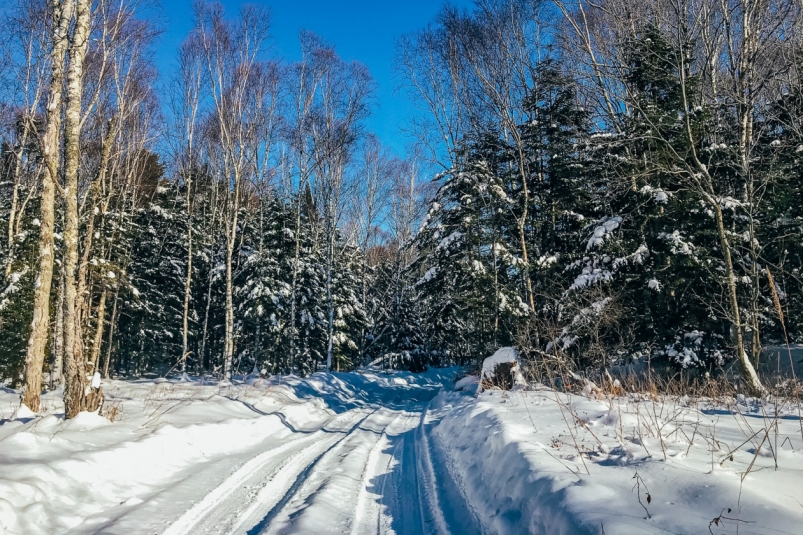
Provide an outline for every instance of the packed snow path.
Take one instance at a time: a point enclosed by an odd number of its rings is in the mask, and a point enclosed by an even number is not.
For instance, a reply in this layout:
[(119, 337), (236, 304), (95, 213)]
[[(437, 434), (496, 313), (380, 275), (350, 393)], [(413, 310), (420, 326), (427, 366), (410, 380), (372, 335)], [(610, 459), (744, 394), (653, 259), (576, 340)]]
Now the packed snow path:
[[(415, 399), (408, 406), (401, 396), (388, 407), (379, 402), (337, 414), (315, 431), (297, 432), (292, 439), (263, 451), (257, 446), (253, 458), (243, 464), (166, 530), (165, 535), (189, 535), (195, 533), (258, 534), (313, 533), (347, 533), (357, 535), (380, 533), (419, 534), (480, 532), (471, 525), (466, 505), (458, 494), (442, 497), (435, 489), (450, 486), (441, 481), (448, 473), (435, 474), (427, 433), (427, 403)], [(428, 397), (435, 394), (434, 389), (427, 392)]]
[[(122, 414), (114, 424), (94, 414), (66, 423), (55, 415), (29, 421), (15, 413), (13, 421), (0, 428), (0, 444), (12, 449), (30, 425), (46, 433), (53, 428), (52, 440), (70, 442), (73, 460), (87, 469), (83, 475), (63, 473), (64, 458), (49, 461), (47, 447), (28, 451), (53, 474), (43, 474), (41, 489), (19, 480), (9, 487), (21, 497), (7, 509), (24, 507), (23, 494), (56, 492), (56, 488), (75, 488), (77, 479), (96, 479), (97, 495), (92, 495), (91, 486), (76, 493), (95, 503), (81, 503), (56, 495), (42, 522), (16, 510), (16, 522), (7, 522), (7, 533), (160, 533), (180, 535), (203, 533), (230, 534), (338, 533), (358, 535), (380, 533), (418, 534), (479, 533), (469, 508), (458, 491), (429, 436), (437, 420), (427, 410), (432, 399), (454, 377), (455, 369), (416, 376), (408, 374), (317, 374), (308, 379), (250, 379), (247, 385), (204, 385), (197, 380), (190, 382), (112, 382), (106, 387), (111, 399), (120, 404)], [(0, 484), (16, 477), (0, 470)], [(4, 496), (0, 497), (0, 534), (2, 530)], [(8, 463), (32, 461), (21, 455), (19, 459), (8, 459)]]

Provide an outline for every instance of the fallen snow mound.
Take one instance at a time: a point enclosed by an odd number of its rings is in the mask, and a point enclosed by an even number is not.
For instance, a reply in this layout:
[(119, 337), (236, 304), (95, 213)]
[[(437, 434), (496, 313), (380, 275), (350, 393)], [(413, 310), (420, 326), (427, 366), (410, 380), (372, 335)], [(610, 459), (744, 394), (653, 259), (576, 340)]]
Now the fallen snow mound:
[(487, 382), (487, 384), (497, 384), (496, 375), (498, 366), (509, 367), (511, 375), (512, 383), (511, 387), (520, 386), (526, 386), (527, 383), (521, 372), (521, 364), (518, 351), (511, 347), (503, 347), (498, 350), (491, 356), (484, 360), (480, 378), (481, 382)]

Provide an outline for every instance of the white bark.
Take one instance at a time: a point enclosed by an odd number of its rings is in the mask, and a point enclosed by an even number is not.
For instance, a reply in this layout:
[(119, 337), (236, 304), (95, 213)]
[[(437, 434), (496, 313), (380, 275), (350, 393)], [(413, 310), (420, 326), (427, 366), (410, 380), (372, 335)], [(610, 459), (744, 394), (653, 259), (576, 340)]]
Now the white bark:
[(87, 378), (83, 351), (82, 328), (79, 316), (78, 283), (78, 240), (79, 236), (78, 189), (78, 173), (80, 161), (80, 141), (84, 62), (89, 40), (91, 9), (91, 0), (76, 0), (75, 22), (69, 50), (69, 67), (67, 73), (65, 121), (64, 164), (65, 186), (63, 192), (65, 211), (64, 246), (65, 292), (65, 383), (64, 398), (66, 418), (71, 418), (88, 408), (86, 390)]
[(68, 41), (69, 26), (72, 19), (73, 0), (51, 0), (50, 7), (53, 23), (50, 90), (47, 103), (45, 132), (41, 142), (46, 168), (43, 178), (40, 213), (39, 269), (34, 294), (33, 322), (26, 355), (24, 404), (35, 412), (39, 410), (42, 379), (42, 370), (50, 323), (50, 298), (54, 261), (54, 247), (55, 193), (59, 164), (59, 136), (61, 125), (61, 109), (64, 73), (64, 64)]

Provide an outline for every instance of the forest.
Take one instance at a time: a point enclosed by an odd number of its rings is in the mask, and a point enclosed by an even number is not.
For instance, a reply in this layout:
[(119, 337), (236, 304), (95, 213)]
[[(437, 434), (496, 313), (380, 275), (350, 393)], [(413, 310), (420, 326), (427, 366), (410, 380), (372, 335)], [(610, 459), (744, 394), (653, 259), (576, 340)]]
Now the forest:
[(369, 363), (416, 372), (447, 365), (475, 365), (500, 347), (513, 345), (534, 370), (602, 370), (634, 362), (709, 377), (736, 368), (749, 392), (765, 388), (757, 371), (764, 346), (803, 342), (803, 4), (790, 0), (615, 0), (569, 3), (559, 0), (477, 0), (470, 10), (445, 5), (427, 27), (398, 38), (395, 65), (400, 93), (418, 108), (399, 129), (411, 148), (400, 156), (365, 127), (374, 106), (375, 82), (364, 64), (341, 59), (334, 45), (307, 30), (299, 34), (300, 60), (284, 60), (271, 51), (271, 12), (253, 4), (231, 14), (215, 3), (196, 2), (193, 28), (176, 52), (175, 72), (159, 72), (153, 58), (161, 31), (151, 3), (144, 0), (20, 0), (2, 9), (0, 97), (0, 382), (24, 390), (23, 403), (37, 412), (42, 391), (63, 386), (67, 418), (101, 403), (100, 378), (206, 374), (225, 379), (249, 373), (306, 376), (318, 370), (347, 371)]

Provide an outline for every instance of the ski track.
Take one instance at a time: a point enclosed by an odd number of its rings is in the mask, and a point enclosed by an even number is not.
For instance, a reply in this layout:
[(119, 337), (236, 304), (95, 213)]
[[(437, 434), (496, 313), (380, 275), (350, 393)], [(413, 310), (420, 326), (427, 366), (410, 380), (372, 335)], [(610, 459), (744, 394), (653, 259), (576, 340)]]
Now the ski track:
[(163, 535), (190, 535), (194, 533), (236, 533), (239, 526), (243, 524), (256, 507), (263, 505), (270, 508), (269, 499), (300, 464), (302, 468), (331, 443), (340, 439), (365, 418), (364, 413), (351, 411), (332, 419), (319, 430), (290, 441), (256, 456), (244, 464), (184, 514), (165, 531)]
[[(388, 534), (460, 534), (480, 531), (465, 526), (468, 508), (458, 491), (442, 496), (439, 488), (444, 478), (449, 479), (445, 488), (455, 489), (455, 483), (448, 474), (437, 474), (433, 467), (427, 430), (428, 404), (418, 402), (404, 408), (379, 406), (348, 411), (334, 417), (320, 429), (258, 454), (243, 464), (165, 530), (165, 535), (189, 535), (199, 533), (266, 535), (285, 535), (301, 533), (359, 535)], [(452, 530), (449, 519), (462, 516)]]

